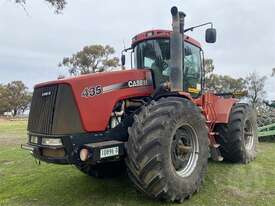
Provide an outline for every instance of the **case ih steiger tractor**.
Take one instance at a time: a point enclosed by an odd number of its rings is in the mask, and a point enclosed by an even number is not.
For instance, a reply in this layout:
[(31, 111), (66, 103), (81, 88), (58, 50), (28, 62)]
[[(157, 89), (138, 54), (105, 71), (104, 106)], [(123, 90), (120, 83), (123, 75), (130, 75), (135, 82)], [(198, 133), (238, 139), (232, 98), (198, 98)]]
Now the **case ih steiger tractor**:
[[(22, 147), (31, 151), (34, 157), (45, 162), (63, 164), (73, 164), (80, 170), (88, 175), (99, 177), (113, 176), (122, 173), (126, 166), (130, 178), (139, 190), (151, 197), (162, 200), (180, 202), (189, 197), (200, 188), (207, 169), (208, 157), (218, 161), (225, 160), (238, 163), (247, 163), (255, 158), (255, 146), (257, 141), (256, 128), (256, 117), (250, 105), (240, 103), (233, 97), (225, 98), (223, 94), (214, 94), (206, 91), (204, 87), (204, 80), (203, 53), (199, 42), (183, 33), (195, 28), (184, 29), (185, 14), (175, 7), (171, 9), (173, 30), (152, 30), (137, 35), (133, 38), (131, 47), (122, 52), (130, 51), (134, 59), (134, 69), (110, 72), (91, 74), (39, 84), (35, 86), (31, 106), (28, 125), (28, 143)], [(211, 24), (211, 28), (206, 29), (206, 42), (213, 44), (216, 40), (216, 31)], [(122, 54), (122, 64), (125, 65), (125, 55)]]

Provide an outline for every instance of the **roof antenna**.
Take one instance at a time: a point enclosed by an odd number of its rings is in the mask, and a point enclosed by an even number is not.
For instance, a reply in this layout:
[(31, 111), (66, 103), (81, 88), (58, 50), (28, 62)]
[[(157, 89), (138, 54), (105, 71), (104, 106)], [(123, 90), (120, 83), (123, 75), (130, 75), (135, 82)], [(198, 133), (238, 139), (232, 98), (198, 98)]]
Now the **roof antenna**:
[(124, 51), (126, 48), (125, 44), (125, 40), (123, 38), (123, 45), (124, 49), (123, 47)]

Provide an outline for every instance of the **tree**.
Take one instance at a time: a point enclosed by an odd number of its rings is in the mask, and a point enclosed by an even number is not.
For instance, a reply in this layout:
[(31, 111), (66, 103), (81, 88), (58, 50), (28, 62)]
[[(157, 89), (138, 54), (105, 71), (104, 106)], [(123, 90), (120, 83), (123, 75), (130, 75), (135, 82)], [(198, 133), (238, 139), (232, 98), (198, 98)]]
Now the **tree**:
[(0, 109), (1, 115), (5, 112), (12, 112), (14, 117), (15, 116), (20, 112), (24, 113), (23, 112), (29, 107), (31, 99), (31, 95), (28, 91), (27, 88), (22, 81), (13, 81), (5, 85), (1, 85), (0, 90), (1, 105)]
[(9, 110), (8, 93), (8, 90), (6, 86), (1, 84), (0, 85), (0, 115), (2, 115), (7, 111)]
[(272, 71), (272, 75), (270, 76), (275, 76), (275, 68), (273, 68)]
[(92, 45), (90, 46), (86, 46), (80, 51), (70, 57), (65, 57), (59, 65), (59, 67), (64, 67), (68, 69), (70, 74), (73, 75), (79, 75), (97, 72), (101, 72), (113, 67), (117, 67), (119, 64), (119, 59), (116, 57), (112, 57), (115, 52), (114, 48), (108, 45), (104, 46), (100, 45)]
[(208, 76), (210, 77), (206, 77), (206, 86), (208, 90), (213, 91), (217, 93), (234, 92), (239, 92), (245, 90), (246, 86), (245, 85), (245, 80), (242, 78), (234, 78), (228, 75), (223, 75), (213, 74), (215, 73), (211, 74)]
[(248, 91), (248, 96), (251, 103), (255, 108), (261, 104), (262, 104), (263, 101), (266, 93), (264, 89), (265, 84), (267, 77), (265, 76), (260, 76), (255, 72), (251, 72), (246, 78), (246, 83)]
[(257, 121), (258, 127), (260, 127), (265, 126), (270, 124), (275, 123), (275, 105), (271, 104), (268, 102), (264, 101), (263, 104), (262, 104), (256, 108), (257, 114)]
[(205, 59), (204, 62), (204, 70), (206, 75), (212, 73), (214, 71), (215, 67), (214, 66), (213, 59)]
[[(67, 3), (67, 1), (65, 0), (43, 0), (49, 3), (55, 10), (56, 13), (60, 13), (65, 7), (65, 6)], [(24, 6), (28, 0), (12, 0), (16, 3), (20, 4)]]
[(242, 78), (234, 78), (228, 75), (220, 75), (213, 73), (214, 71), (214, 64), (212, 59), (205, 59), (204, 64), (204, 69), (206, 77), (205, 76), (206, 85), (206, 89), (210, 91), (213, 91), (217, 93), (232, 92), (237, 92), (245, 90), (246, 86), (245, 85), (246, 81)]

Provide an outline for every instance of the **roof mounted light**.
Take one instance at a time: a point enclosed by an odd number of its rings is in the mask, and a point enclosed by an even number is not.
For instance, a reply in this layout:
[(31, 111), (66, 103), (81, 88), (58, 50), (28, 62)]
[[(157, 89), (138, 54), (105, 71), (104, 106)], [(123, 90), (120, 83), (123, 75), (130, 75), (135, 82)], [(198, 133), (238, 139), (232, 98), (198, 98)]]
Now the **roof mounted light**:
[(154, 35), (154, 33), (155, 32), (151, 31), (146, 33), (146, 37), (150, 37)]
[(137, 36), (134, 36), (132, 39), (132, 41), (136, 41), (137, 40)]

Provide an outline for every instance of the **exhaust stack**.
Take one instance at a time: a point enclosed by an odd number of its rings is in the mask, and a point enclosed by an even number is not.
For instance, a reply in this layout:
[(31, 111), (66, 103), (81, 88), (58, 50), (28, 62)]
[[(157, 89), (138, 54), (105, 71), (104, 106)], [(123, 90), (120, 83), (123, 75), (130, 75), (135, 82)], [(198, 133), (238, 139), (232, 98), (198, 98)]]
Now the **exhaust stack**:
[(184, 55), (184, 43), (183, 39), (184, 31), (184, 19), (186, 15), (182, 12), (178, 11), (177, 7), (173, 7), (171, 8), (172, 20), (172, 30), (173, 28), (170, 38), (170, 54), (171, 66), (170, 64), (171, 70), (170, 75), (171, 91), (183, 91), (183, 73), (184, 63), (183, 59)]

